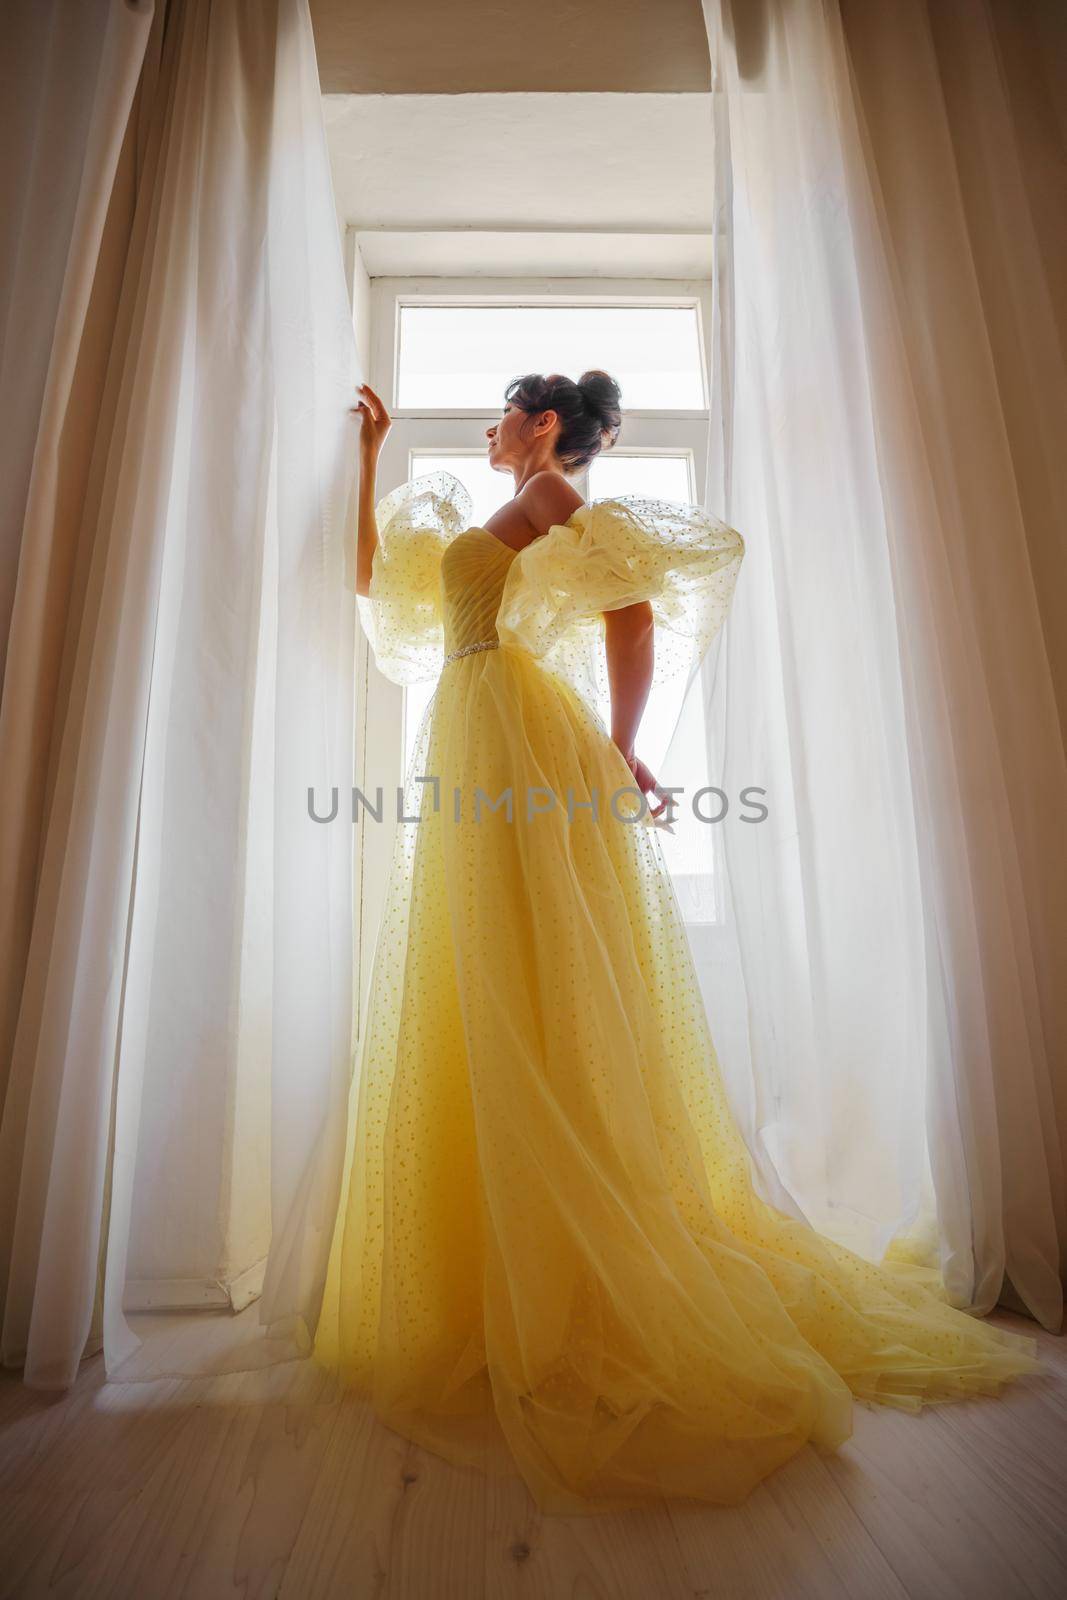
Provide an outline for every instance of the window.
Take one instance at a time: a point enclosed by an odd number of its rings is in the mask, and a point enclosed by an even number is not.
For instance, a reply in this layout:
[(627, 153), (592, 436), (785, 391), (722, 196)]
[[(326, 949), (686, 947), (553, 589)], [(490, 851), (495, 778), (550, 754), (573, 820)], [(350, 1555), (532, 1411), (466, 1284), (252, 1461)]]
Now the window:
[(452, 300), (428, 304), (401, 300), (398, 307), (398, 353), (395, 398), (400, 407), (459, 407), (495, 409), (510, 378), (531, 371), (567, 373), (575, 377), (588, 368), (605, 368), (619, 381), (626, 409), (705, 408), (706, 401), (697, 304), (678, 305), (529, 303), (466, 304)]
[(617, 448), (594, 459), (589, 468), (589, 498), (594, 499), (614, 498), (624, 495), (637, 495), (679, 501), (692, 501), (695, 497), (691, 456), (678, 454), (642, 454)]
[[(441, 469), (454, 473), (472, 497), (472, 522), (481, 523), (514, 494), (513, 480), (487, 466), (485, 429), (499, 418), (508, 381), (526, 371), (564, 371), (575, 377), (590, 366), (604, 368), (617, 378), (623, 391), (624, 421), (619, 443), (571, 481), (586, 500), (632, 495), (682, 500), (702, 499), (707, 448), (708, 406), (702, 329), (709, 311), (710, 285), (679, 283), (665, 296), (663, 283), (588, 284), (559, 281), (556, 295), (545, 295), (543, 279), (526, 293), (516, 280), (448, 282), (450, 294), (441, 295), (441, 281), (375, 279), (371, 294), (372, 340), (371, 385), (391, 400), (394, 423), (379, 464), (379, 494), (408, 478)], [(651, 696), (638, 736), (641, 754), (664, 781), (684, 786), (683, 803), (707, 781), (700, 696), (689, 714), (701, 724), (690, 729), (684, 745), (694, 771), (658, 773), (666, 741), (676, 719), (681, 685), (668, 685)], [(415, 685), (402, 693), (375, 674), (369, 697), (383, 700), (368, 726), (379, 728), (375, 767), (388, 770), (391, 759), (397, 783), (410, 762), (415, 734), (435, 685)], [(690, 922), (718, 920), (714, 828), (701, 827), (661, 839)], [(598, 708), (607, 724), (611, 707)]]

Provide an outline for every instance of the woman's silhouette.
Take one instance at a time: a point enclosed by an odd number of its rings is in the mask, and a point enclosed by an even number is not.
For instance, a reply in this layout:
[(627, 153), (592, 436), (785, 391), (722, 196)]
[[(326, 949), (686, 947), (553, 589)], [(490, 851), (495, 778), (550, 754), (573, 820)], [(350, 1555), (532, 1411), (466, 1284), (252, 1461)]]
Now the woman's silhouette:
[[(360, 402), (362, 473), (355, 588), (379, 667), (401, 684), (437, 677), (409, 771), (404, 813), (421, 819), (399, 829), (361, 1050), (347, 1165), (314, 1355), (367, 1397), (388, 1426), (453, 1460), (521, 1474), (545, 1511), (594, 1511), (676, 1495), (732, 1504), (808, 1441), (832, 1450), (851, 1435), (853, 1397), (906, 1408), (984, 1393), (1039, 1366), (1035, 1340), (997, 1329), (949, 1305), (933, 1271), (867, 1261), (764, 1202), (727, 1100), (683, 924), (654, 829), (634, 821), (657, 785), (634, 746), (655, 663), (702, 653), (726, 613), (744, 553), (742, 537), (694, 506), (628, 498), (583, 504), (567, 477), (619, 435), (621, 394), (599, 371), (574, 382), (557, 374), (516, 379), (488, 436), (491, 464), (514, 475), (516, 495), (479, 528), (461, 485), (446, 472), (412, 480), (374, 504), (376, 458), (391, 422), (380, 398), (364, 385)], [(610, 732), (580, 691), (591, 650), (606, 650), (612, 703)]]

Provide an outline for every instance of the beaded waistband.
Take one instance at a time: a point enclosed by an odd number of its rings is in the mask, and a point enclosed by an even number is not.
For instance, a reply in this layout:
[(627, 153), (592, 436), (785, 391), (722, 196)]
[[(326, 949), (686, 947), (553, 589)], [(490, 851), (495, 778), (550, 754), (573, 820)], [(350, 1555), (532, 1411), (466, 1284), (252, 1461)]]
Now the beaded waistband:
[(445, 665), (460, 657), (484, 650), (498, 648), (501, 641), (497, 639), (473, 643), (455, 650), (445, 658)]

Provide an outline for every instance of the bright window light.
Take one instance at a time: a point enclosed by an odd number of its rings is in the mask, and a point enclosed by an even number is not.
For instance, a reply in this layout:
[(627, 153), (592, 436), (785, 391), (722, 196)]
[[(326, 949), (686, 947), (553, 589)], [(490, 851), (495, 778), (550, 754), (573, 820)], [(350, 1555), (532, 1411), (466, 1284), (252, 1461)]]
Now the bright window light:
[(625, 410), (697, 410), (707, 406), (700, 353), (699, 321), (696, 306), (412, 305), (401, 303), (396, 405), (402, 408), (478, 409), (494, 413), (501, 405), (509, 381), (528, 372), (561, 372), (576, 379), (585, 369), (598, 368), (608, 371), (620, 384)]
[(631, 495), (685, 502), (693, 500), (691, 463), (688, 455), (642, 454), (611, 451), (594, 458), (589, 469), (589, 492), (592, 499), (603, 499)]
[(512, 473), (495, 471), (489, 464), (487, 453), (413, 451), (411, 455), (412, 476), (421, 476), (442, 470), (450, 473), (462, 483), (471, 497), (472, 505), (472, 526), (482, 526), (487, 518), (514, 496), (515, 485)]

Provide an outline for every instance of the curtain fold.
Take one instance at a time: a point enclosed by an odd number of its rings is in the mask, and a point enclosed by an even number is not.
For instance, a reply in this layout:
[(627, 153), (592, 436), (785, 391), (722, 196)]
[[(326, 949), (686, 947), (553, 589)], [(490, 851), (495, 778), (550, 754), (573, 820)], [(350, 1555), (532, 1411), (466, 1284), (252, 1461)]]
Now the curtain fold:
[[(0, 837), (0, 1090), (5, 1086), (30, 926), (39, 835), (43, 819), (67, 618), (78, 598), (79, 505), (86, 493), (91, 453), (133, 218), (138, 150), (138, 82), (158, 44), (151, 6), (121, 6), (100, 0), (72, 10), (56, 4), (14, 6), (8, 18), (9, 42), (0, 112), (0, 192), (11, 226), (0, 269), (0, 386), (6, 423), (0, 438), (0, 473), (5, 489), (0, 517)], [(3, 670), (10, 651), (13, 661), (10, 677)]]
[(1062, 572), (1064, 367), (1055, 303), (1025, 159), (1063, 131), (1049, 116), (1022, 150), (1011, 110), (1027, 98), (1009, 65), (1032, 66), (1007, 7), (972, 4), (880, 6), (704, 0), (713, 68), (718, 195), (713, 361), (716, 389), (708, 504), (746, 534), (749, 550), (730, 623), (704, 689), (711, 766), (732, 796), (747, 782), (768, 787), (768, 822), (722, 830), (720, 864), (728, 910), (713, 948), (692, 928), (713, 1021), (748, 1138), (772, 1194), (779, 1186), (820, 1229), (865, 1252), (936, 1258), (955, 1303), (985, 1312), (1000, 1298), (1057, 1330), (1062, 1322), (1064, 1006), (1057, 984), (1067, 933), (1062, 824), (1067, 794), (1056, 654), (1046, 642), (1063, 597), (1041, 592), (1040, 577)]
[[(1061, 833), (1067, 795), (1063, 732), (1067, 704), (1062, 655), (1064, 528), (1067, 524), (1067, 365), (1054, 307), (1061, 288), (1040, 252), (1001, 40), (1037, 31), (1045, 6), (906, 1), (891, 18), (846, 3), (835, 48), (837, 75), (849, 90), (851, 174), (883, 488), (892, 516), (902, 647), (917, 680), (910, 707), (924, 835), (931, 842), (927, 883), (943, 945), (951, 953), (955, 1107), (964, 1123), (963, 1170), (975, 1244), (977, 1297), (1025, 1307), (1049, 1328), (1060, 1327), (1067, 1237), (1063, 1152), (1067, 1123), (1067, 1008), (1059, 979), (1067, 960), (1067, 862)], [(1067, 68), (1067, 18), (1049, 36), (1049, 61)], [(1050, 85), (1047, 67), (1013, 87), (1016, 102)]]
[[(306, 0), (232, 4), (174, 0), (155, 21), (161, 45), (115, 314), (107, 331), (78, 329), (60, 303), (56, 328), (80, 350), (91, 336), (109, 344), (85, 494), (70, 528), (78, 559), (48, 758), (54, 772), (38, 852), (29, 849), (32, 913), (0, 1139), (0, 1248), (4, 1270), (3, 1360), (35, 1387), (64, 1387), (101, 1336), (109, 1374), (138, 1346), (123, 1313), (132, 1282), (148, 1305), (218, 1291), (226, 1304), (260, 1297), (260, 1321), (301, 1341), (316, 1320), (341, 1170), (351, 1058), (351, 829), (311, 822), (306, 791), (351, 783), (355, 599), (344, 582), (345, 522), (354, 462), (352, 392), (358, 379)], [(3, 703), (25, 705), (44, 692), (33, 648), (8, 656)], [(23, 547), (47, 562), (62, 531), (48, 509), (23, 531)], [(46, 606), (25, 616), (28, 637), (55, 623)], [(11, 636), (22, 622), (22, 563)]]

